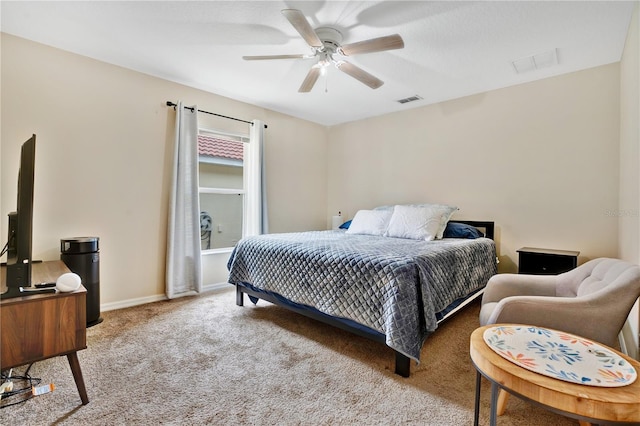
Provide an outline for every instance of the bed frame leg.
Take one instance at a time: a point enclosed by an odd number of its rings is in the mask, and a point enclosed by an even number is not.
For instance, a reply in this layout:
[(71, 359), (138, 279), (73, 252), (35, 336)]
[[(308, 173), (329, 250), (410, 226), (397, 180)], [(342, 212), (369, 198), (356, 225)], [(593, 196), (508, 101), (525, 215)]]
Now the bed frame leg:
[(241, 290), (239, 285), (236, 285), (236, 305), (239, 306), (243, 306), (243, 297), (244, 293)]
[(410, 377), (410, 358), (396, 351), (395, 354), (395, 373), (403, 377)]

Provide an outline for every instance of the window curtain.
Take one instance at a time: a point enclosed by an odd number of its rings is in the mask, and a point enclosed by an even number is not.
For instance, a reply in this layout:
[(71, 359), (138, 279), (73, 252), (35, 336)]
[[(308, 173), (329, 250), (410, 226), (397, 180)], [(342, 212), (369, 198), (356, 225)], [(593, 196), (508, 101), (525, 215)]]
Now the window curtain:
[(244, 231), (243, 236), (250, 236), (268, 233), (268, 223), (265, 170), (264, 161), (264, 123), (259, 120), (253, 120), (251, 128), (249, 144), (245, 144), (244, 177), (246, 194), (245, 203)]
[(183, 108), (183, 103), (179, 101), (176, 107), (176, 123), (173, 165), (168, 224), (166, 272), (166, 294), (169, 299), (201, 292), (202, 286), (201, 248), (200, 243), (200, 219), (197, 138), (198, 133), (197, 106), (192, 106), (193, 110)]

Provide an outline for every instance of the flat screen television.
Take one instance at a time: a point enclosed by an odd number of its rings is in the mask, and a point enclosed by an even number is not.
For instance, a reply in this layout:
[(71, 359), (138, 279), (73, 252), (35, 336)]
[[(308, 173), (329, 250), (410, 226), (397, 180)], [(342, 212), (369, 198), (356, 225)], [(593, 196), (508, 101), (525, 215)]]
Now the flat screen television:
[(55, 289), (26, 289), (31, 286), (32, 246), (33, 212), (35, 165), (36, 134), (24, 143), (21, 148), (20, 165), (18, 177), (17, 207), (15, 212), (8, 213), (8, 237), (6, 246), (6, 291), (0, 295), (2, 299), (22, 296), (36, 292), (55, 292)]

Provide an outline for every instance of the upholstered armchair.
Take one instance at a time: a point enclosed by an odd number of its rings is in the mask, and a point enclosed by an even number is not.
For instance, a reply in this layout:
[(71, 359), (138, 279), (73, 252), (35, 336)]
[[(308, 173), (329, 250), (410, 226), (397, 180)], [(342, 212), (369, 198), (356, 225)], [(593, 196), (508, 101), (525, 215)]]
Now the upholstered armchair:
[[(512, 323), (525, 324), (551, 328), (568, 332), (614, 347), (618, 336), (633, 305), (640, 295), (640, 266), (617, 259), (599, 258), (587, 262), (570, 271), (557, 275), (498, 274), (492, 277), (487, 284), (482, 300), (480, 315), (480, 324)], [(507, 394), (501, 391), (498, 403), (498, 414), (503, 414), (506, 405)]]
[(611, 346), (615, 345), (619, 333), (635, 301), (640, 295), (640, 267), (618, 259), (599, 258), (587, 262), (572, 270), (558, 275), (541, 275), (499, 274), (492, 277), (487, 284), (482, 300), (480, 316), (480, 324), (509, 323), (529, 324), (557, 329), (575, 334)]

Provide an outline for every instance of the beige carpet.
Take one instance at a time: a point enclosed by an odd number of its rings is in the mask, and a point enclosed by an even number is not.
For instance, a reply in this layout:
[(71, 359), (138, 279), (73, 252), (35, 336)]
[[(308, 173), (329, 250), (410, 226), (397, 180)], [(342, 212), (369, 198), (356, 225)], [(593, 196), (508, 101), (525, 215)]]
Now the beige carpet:
[[(54, 382), (56, 390), (18, 405), (0, 410), (0, 424), (38, 425), (51, 424), (105, 425), (140, 424), (363, 425), (471, 425), (473, 421), (475, 371), (468, 356), (469, 335), (478, 325), (478, 304), (473, 304), (441, 327), (427, 341), (422, 352), (422, 364), (412, 367), (411, 378), (401, 378), (393, 373), (393, 352), (385, 346), (314, 321), (261, 301), (257, 307), (247, 301), (244, 307), (235, 306), (233, 290), (103, 313), (104, 322), (87, 330), (88, 348), (78, 353), (91, 402), (82, 406), (65, 356), (33, 364), (31, 374), (46, 383)], [(577, 425), (572, 421), (511, 397), (506, 415), (498, 420), (499, 425)], [(483, 380), (481, 424), (488, 425), (489, 385)]]

